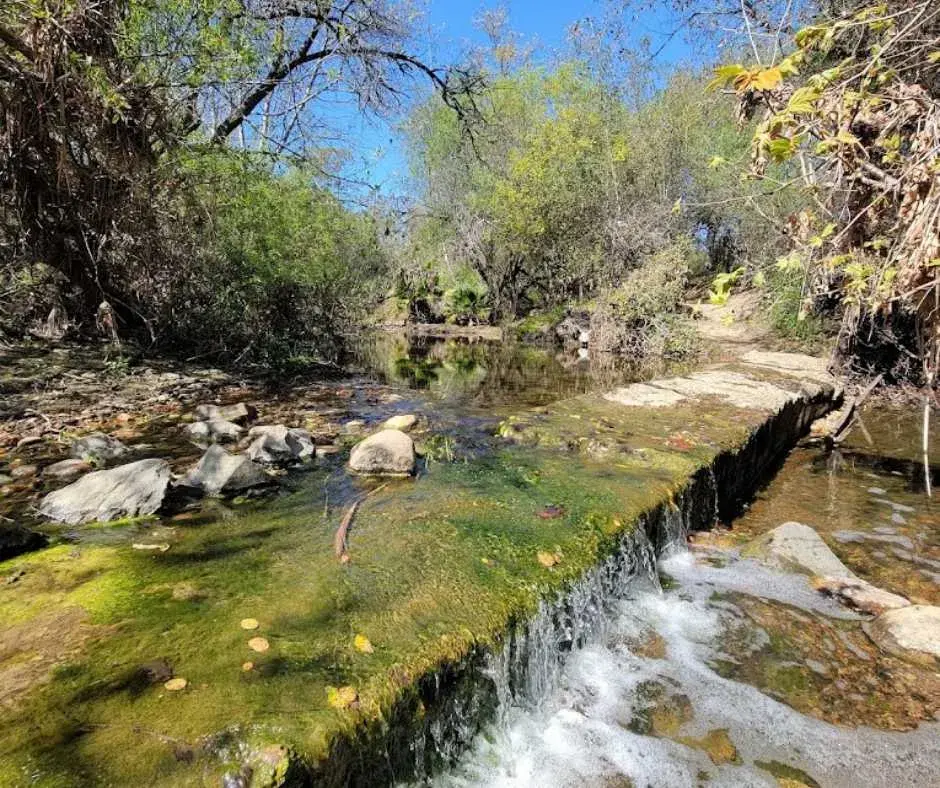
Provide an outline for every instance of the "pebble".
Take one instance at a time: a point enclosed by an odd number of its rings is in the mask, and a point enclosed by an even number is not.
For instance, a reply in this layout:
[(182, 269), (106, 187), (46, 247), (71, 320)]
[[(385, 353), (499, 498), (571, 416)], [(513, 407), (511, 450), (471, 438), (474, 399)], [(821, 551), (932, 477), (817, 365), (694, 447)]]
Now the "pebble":
[(894, 511), (891, 518), (892, 522), (899, 525), (903, 525), (906, 524), (906, 520), (898, 511)]
[(886, 494), (886, 490), (882, 488), (878, 487), (871, 487), (867, 490), (871, 495), (881, 496)]

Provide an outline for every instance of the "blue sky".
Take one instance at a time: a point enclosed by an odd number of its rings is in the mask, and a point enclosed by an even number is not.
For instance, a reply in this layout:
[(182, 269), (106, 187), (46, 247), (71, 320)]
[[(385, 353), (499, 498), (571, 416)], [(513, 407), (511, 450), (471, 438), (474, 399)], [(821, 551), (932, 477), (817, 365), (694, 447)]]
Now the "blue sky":
[[(429, 49), (424, 55), (428, 62), (439, 65), (452, 62), (473, 46), (485, 43), (486, 36), (475, 27), (474, 21), (485, 10), (504, 5), (509, 13), (509, 27), (533, 47), (534, 60), (547, 63), (565, 47), (568, 29), (576, 21), (603, 13), (605, 4), (602, 0), (570, 0), (563, 2), (548, 0), (508, 0), (504, 3), (464, 2), (457, 0), (428, 0), (423, 26), (430, 31)], [(395, 127), (396, 121), (364, 118), (350, 110), (345, 123), (348, 149), (353, 153), (349, 174), (377, 186), (384, 195), (408, 193), (407, 168), (401, 141)], [(655, 47), (677, 24), (663, 12), (650, 12), (628, 22), (637, 45), (643, 37), (649, 37)], [(676, 62), (693, 58), (695, 54), (680, 34), (672, 39), (658, 58), (662, 62)]]

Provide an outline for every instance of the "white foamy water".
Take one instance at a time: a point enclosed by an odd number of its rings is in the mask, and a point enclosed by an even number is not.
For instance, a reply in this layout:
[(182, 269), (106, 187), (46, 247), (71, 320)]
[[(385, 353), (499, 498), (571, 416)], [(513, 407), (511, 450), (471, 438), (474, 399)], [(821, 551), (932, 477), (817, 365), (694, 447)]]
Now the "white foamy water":
[[(940, 724), (923, 725), (913, 732), (897, 733), (835, 726), (801, 714), (746, 684), (720, 677), (706, 662), (722, 654), (722, 639), (730, 619), (742, 618), (734, 605), (715, 597), (716, 592), (733, 591), (782, 602), (809, 611), (845, 618), (847, 613), (810, 590), (804, 577), (771, 571), (748, 561), (734, 561), (722, 568), (702, 564), (687, 552), (665, 559), (661, 568), (678, 582), (678, 587), (663, 593), (637, 582), (635, 593), (617, 603), (612, 620), (599, 640), (572, 654), (539, 705), (504, 709), (502, 719), (484, 732), (454, 770), (433, 779), (437, 786), (667, 786), (760, 786), (777, 786), (776, 779), (754, 763), (775, 761), (803, 770), (821, 785), (861, 787), (940, 786)], [(643, 682), (655, 682), (689, 698), (694, 717), (681, 728), (681, 736), (700, 737), (715, 729), (726, 729), (738, 752), (741, 763), (715, 765), (703, 751), (666, 739), (634, 733), (628, 728)], [(625, 643), (641, 641), (653, 631), (665, 641), (665, 659), (648, 658), (634, 654)], [(754, 627), (757, 646), (766, 634)]]

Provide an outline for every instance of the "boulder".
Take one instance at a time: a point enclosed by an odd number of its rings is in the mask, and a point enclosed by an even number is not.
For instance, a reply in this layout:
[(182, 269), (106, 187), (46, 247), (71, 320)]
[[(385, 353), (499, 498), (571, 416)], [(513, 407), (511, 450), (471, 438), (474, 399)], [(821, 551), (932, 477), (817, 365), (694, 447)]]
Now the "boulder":
[(156, 513), (162, 505), (170, 479), (170, 467), (165, 461), (158, 459), (147, 459), (109, 469), (89, 473), (77, 481), (45, 496), (40, 505), (40, 513), (53, 520), (70, 524), (76, 524), (150, 515)]
[(101, 432), (95, 432), (78, 439), (71, 445), (71, 454), (73, 458), (94, 461), (104, 461), (116, 459), (128, 451), (127, 447), (119, 440)]
[(912, 605), (905, 607), (887, 611), (874, 620), (864, 625), (865, 631), (877, 645), (890, 653), (912, 657), (928, 664), (936, 665), (936, 660), (940, 660), (940, 606)]
[(86, 461), (72, 458), (63, 460), (52, 464), (43, 469), (43, 476), (47, 478), (62, 481), (69, 481), (73, 480), (92, 469), (92, 466)]
[(236, 442), (244, 432), (243, 428), (233, 422), (219, 419), (213, 419), (204, 421), (197, 421), (185, 426), (185, 430), (190, 439), (200, 445), (206, 445), (214, 443), (225, 443)]
[(309, 432), (300, 428), (288, 428), (282, 425), (252, 427), (249, 431), (250, 445), (246, 453), (249, 459), (266, 464), (276, 464), (302, 460), (313, 457), (315, 453), (315, 444)]
[(268, 484), (272, 482), (262, 467), (244, 456), (232, 455), (217, 444), (209, 447), (198, 463), (177, 485), (193, 489), (206, 495), (215, 496), (225, 493), (237, 493), (252, 488)]
[(194, 412), (195, 420), (200, 421), (227, 421), (242, 425), (254, 421), (257, 417), (257, 412), (254, 407), (243, 403), (237, 403), (229, 405), (221, 406), (210, 404), (198, 405)]
[(393, 429), (403, 431), (407, 431), (417, 423), (417, 416), (410, 414), (404, 414), (391, 417), (384, 422), (383, 429)]
[(824, 578), (815, 585), (818, 590), (837, 599), (850, 607), (860, 611), (874, 615), (878, 615), (889, 610), (910, 606), (910, 602), (905, 598), (876, 587), (870, 583), (859, 578), (851, 579), (841, 578)]
[(758, 538), (745, 549), (746, 554), (755, 555), (762, 558), (764, 562), (784, 570), (796, 570), (819, 577), (832, 578), (856, 579), (854, 575), (831, 550), (812, 527), (796, 522), (787, 522)]
[(352, 449), (349, 465), (354, 472), (371, 475), (409, 475), (414, 472), (415, 460), (415, 448), (412, 439), (402, 431), (393, 429), (384, 429), (360, 442)]

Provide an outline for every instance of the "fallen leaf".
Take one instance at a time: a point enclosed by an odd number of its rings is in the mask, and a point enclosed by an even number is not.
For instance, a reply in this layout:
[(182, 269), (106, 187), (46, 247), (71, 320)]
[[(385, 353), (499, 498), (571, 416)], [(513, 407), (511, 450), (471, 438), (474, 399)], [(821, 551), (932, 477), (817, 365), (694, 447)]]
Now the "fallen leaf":
[(538, 562), (544, 567), (551, 568), (558, 564), (560, 559), (557, 555), (545, 552), (538, 552), (537, 557)]
[(164, 688), (168, 691), (174, 692), (184, 690), (189, 682), (184, 678), (172, 678), (164, 683)]
[(259, 628), (259, 623), (256, 619), (252, 618), (246, 618), (241, 620), (240, 625), (243, 630), (255, 630)]
[(562, 506), (552, 504), (547, 506), (538, 513), (539, 518), (544, 519), (553, 519), (561, 517), (565, 514), (565, 508)]
[(248, 643), (249, 648), (259, 653), (266, 652), (270, 646), (268, 641), (262, 637), (256, 637), (249, 640)]
[(361, 634), (357, 634), (354, 639), (354, 645), (357, 650), (363, 653), (370, 654), (374, 653), (374, 649), (368, 638)]
[(334, 708), (342, 710), (349, 708), (358, 701), (358, 694), (355, 688), (351, 686), (346, 686), (338, 688), (330, 686), (326, 688), (329, 705)]
[(247, 661), (242, 664), (242, 669), (245, 673), (251, 671), (254, 667), (254, 663), (250, 661)]

